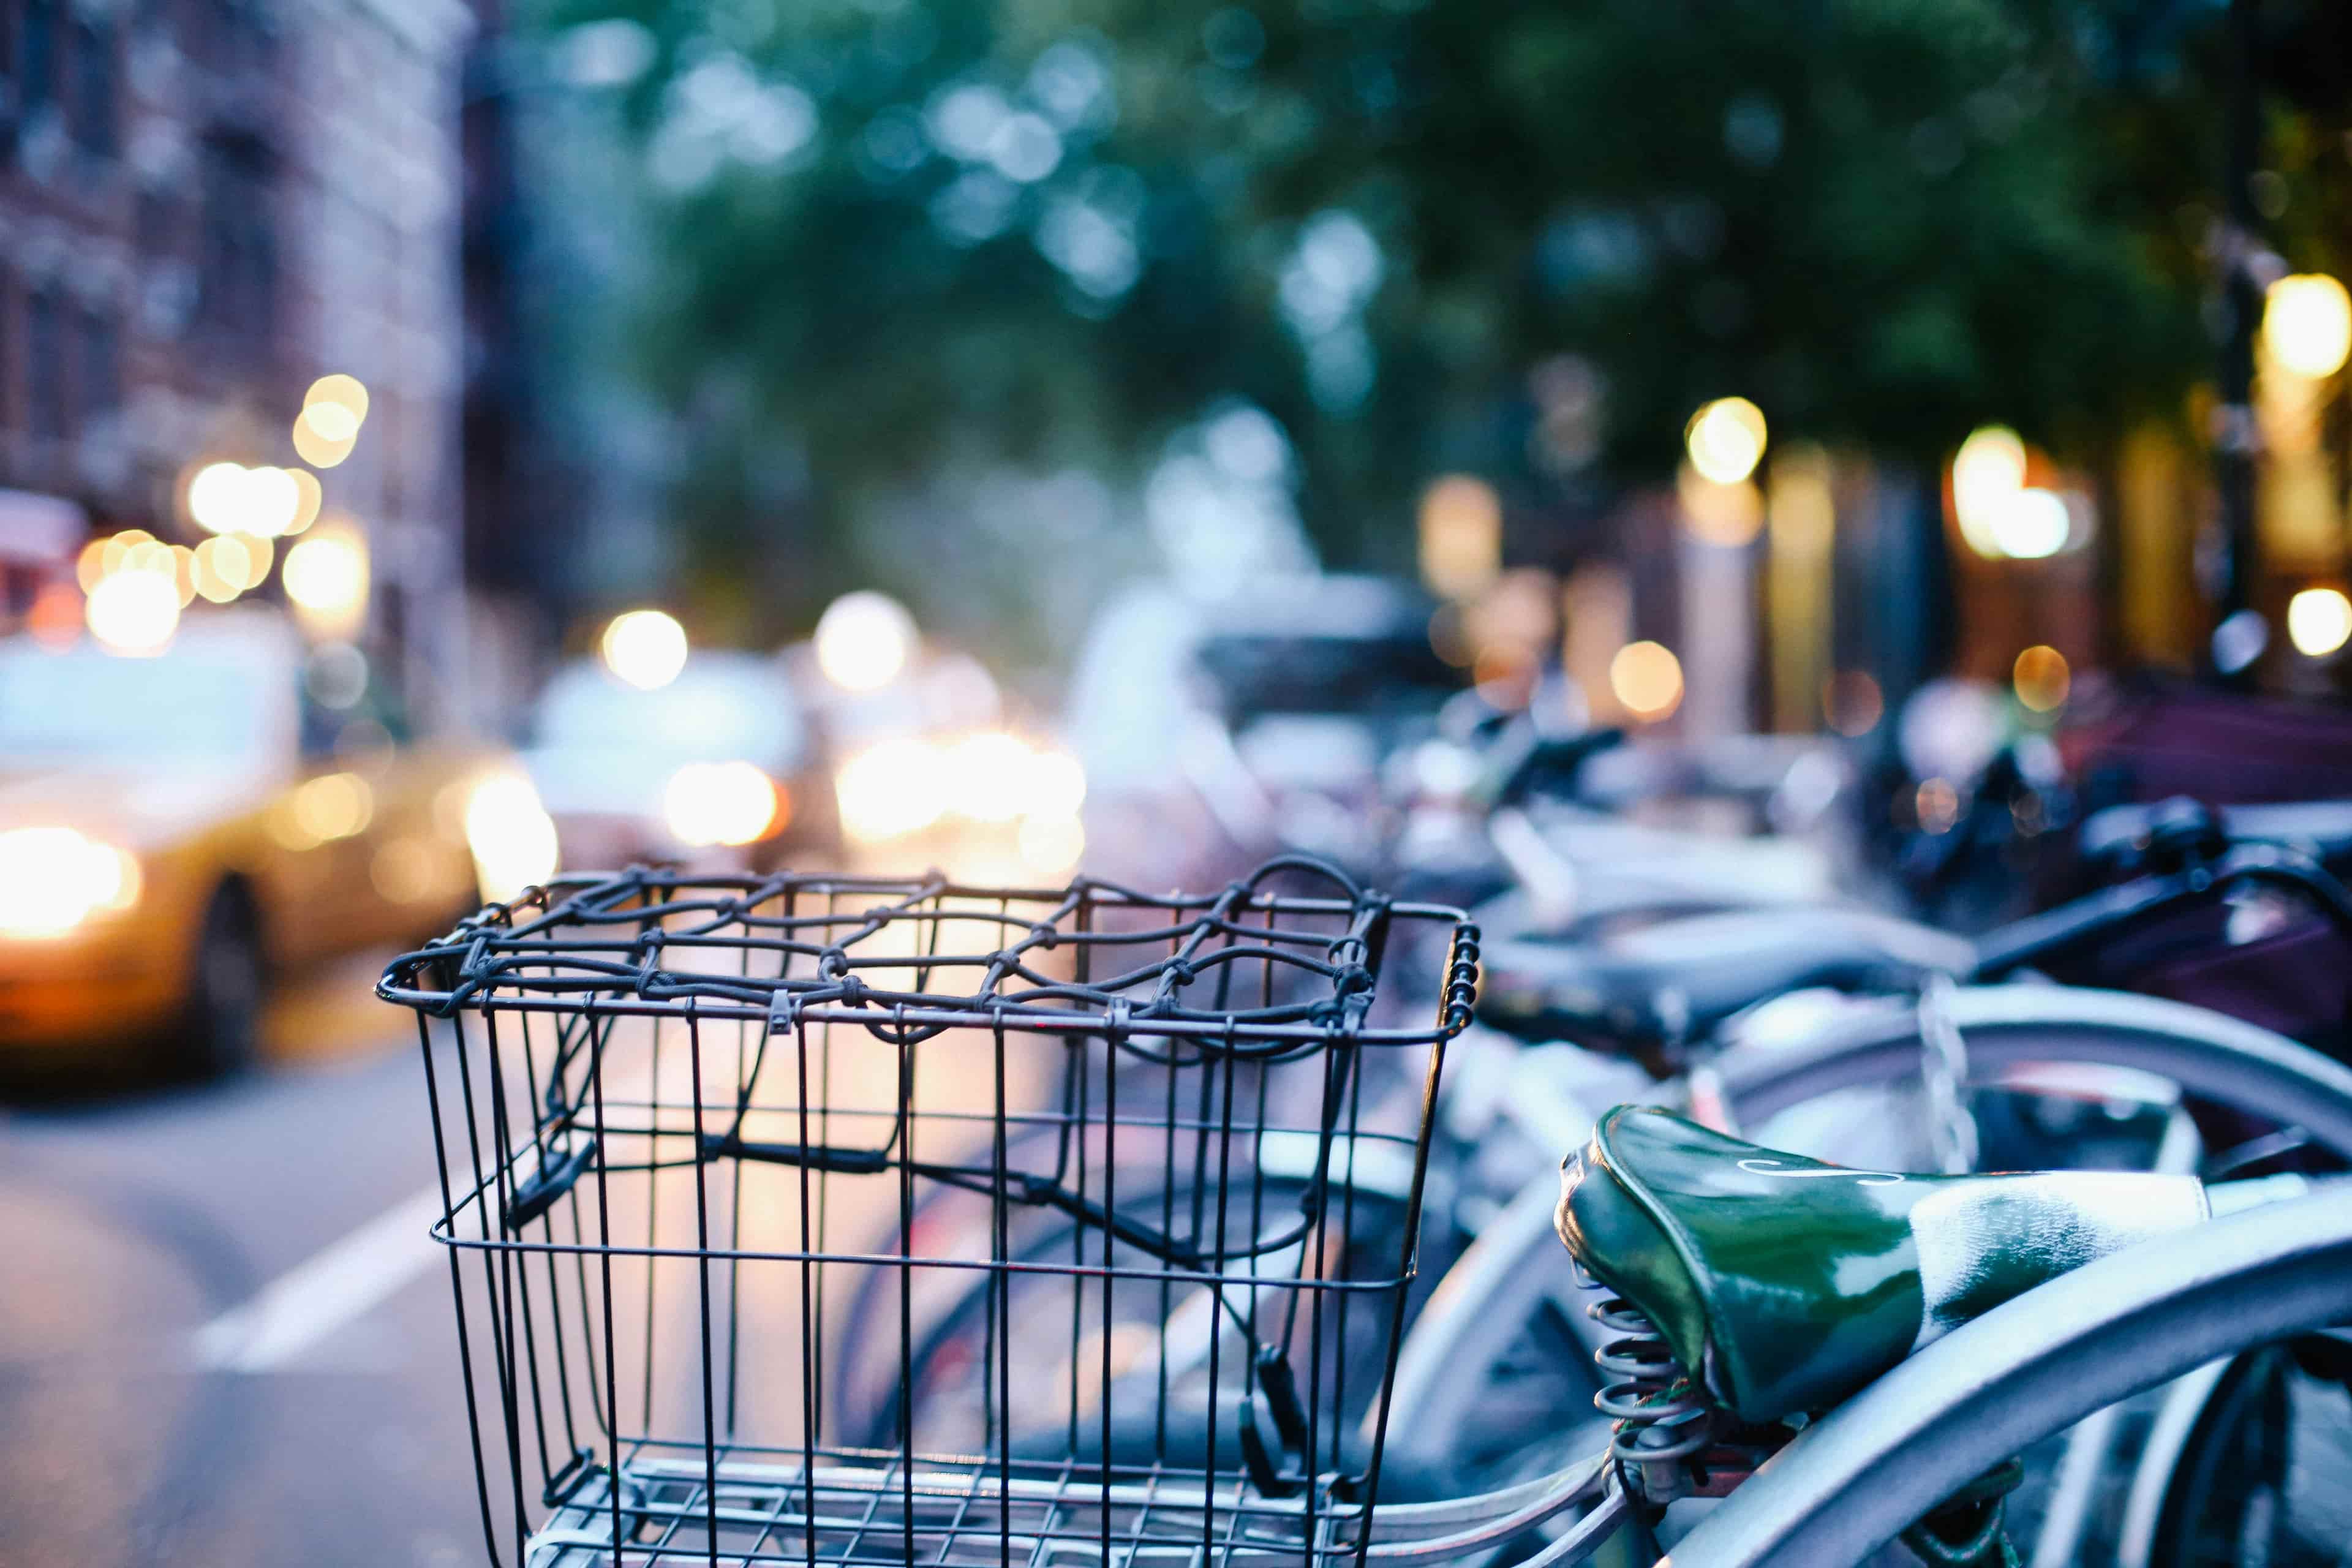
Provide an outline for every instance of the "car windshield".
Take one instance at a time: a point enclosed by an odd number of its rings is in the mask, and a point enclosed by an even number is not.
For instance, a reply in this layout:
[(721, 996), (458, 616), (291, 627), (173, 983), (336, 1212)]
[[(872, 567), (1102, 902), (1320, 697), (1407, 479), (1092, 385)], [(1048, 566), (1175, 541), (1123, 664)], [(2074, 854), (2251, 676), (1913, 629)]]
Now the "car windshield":
[(1355, 637), (1249, 634), (1213, 636), (1202, 642), (1197, 658), (1213, 683), (1228, 721), (1237, 723), (1268, 713), (1319, 713), (1371, 716), (1433, 709), (1461, 686), (1461, 676), (1438, 658), (1417, 625), (1408, 632)]
[(176, 648), (154, 658), (119, 658), (87, 647), (58, 652), (23, 643), (0, 646), (0, 763), (70, 761), (128, 762), (160, 756), (180, 759), (229, 760), (251, 757), (268, 748), (274, 721), (281, 718), (291, 694), (270, 691), (268, 666), (247, 650)]
[(800, 744), (800, 723), (791, 693), (780, 677), (761, 664), (692, 663), (673, 682), (650, 691), (627, 686), (595, 665), (574, 666), (551, 680), (539, 705), (534, 739), (541, 747), (588, 750), (628, 749), (699, 757), (744, 759), (766, 763), (789, 757)]

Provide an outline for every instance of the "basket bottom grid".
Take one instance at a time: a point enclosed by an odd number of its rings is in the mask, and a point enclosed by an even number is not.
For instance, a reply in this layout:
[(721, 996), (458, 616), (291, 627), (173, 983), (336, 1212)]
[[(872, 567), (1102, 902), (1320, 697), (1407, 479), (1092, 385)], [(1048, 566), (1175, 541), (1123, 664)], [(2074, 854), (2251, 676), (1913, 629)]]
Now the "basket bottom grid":
[(1261, 1498), (1242, 1476), (1165, 1468), (1115, 1468), (1108, 1480), (1093, 1466), (919, 1455), (908, 1466), (890, 1454), (820, 1450), (812, 1466), (770, 1449), (719, 1447), (709, 1464), (698, 1448), (648, 1447), (625, 1459), (619, 1472), (617, 1516), (608, 1472), (598, 1467), (530, 1539), (521, 1556), (526, 1568), (686, 1568), (691, 1564), (1027, 1565), (1031, 1568), (1223, 1568), (1223, 1564), (1335, 1564), (1354, 1560), (1358, 1508), (1319, 1488), (1310, 1512), (1307, 1500)]

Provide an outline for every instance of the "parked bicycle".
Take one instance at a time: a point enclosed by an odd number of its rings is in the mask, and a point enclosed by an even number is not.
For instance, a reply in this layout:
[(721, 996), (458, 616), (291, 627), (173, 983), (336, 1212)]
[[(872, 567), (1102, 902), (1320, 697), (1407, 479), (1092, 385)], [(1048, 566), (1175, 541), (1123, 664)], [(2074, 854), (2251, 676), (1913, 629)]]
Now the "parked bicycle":
[[(1404, 1343), (1447, 1051), (1470, 1022), (1476, 936), (1454, 912), (1323, 888), (1159, 900), (1084, 881), (1050, 892), (836, 878), (685, 879), (643, 871), (555, 884), (394, 965), (382, 991), (416, 1009), (426, 1057), (486, 1535), (526, 1563), (748, 1562), (1577, 1561), (1621, 1529), (1638, 1557), (1689, 1496), (1732, 1493), (1676, 1547), (1675, 1561), (1841, 1561), (1902, 1533), (1990, 1562), (2004, 1459), (2133, 1389), (2324, 1326), (2343, 1313), (2352, 1218), (2336, 1190), (2220, 1220), (2049, 1285), (2037, 1279), (2107, 1249), (2084, 1214), (2067, 1249), (2036, 1255), (1993, 1178), (1839, 1170), (1642, 1112), (1605, 1117), (1584, 1169), (1617, 1172), (1651, 1225), (1715, 1226), (1705, 1248), (1572, 1243), (1628, 1305), (1603, 1311), (1618, 1432), (1604, 1453), (1569, 1456), (1539, 1424), (1477, 1485), (1404, 1462), (1441, 1422), (1432, 1388), (1474, 1389), (1515, 1327), (1493, 1263), (1528, 1205), (1495, 1222)], [(2352, 1154), (2352, 1075), (2287, 1042), (2137, 997), (2075, 1011), (2011, 985), (1956, 992), (1971, 1075), (2074, 1062), (2167, 1074), (2176, 1094), (2292, 1123), (2312, 1147)], [(860, 1276), (896, 1287), (900, 1388), (889, 1441), (856, 1448), (827, 1442), (828, 1336)], [(1808, 1051), (1726, 1052), (1717, 1078), (1742, 1118), (1918, 1066), (1916, 1005), (1900, 1044), (1887, 1015)], [(1900, 1238), (1914, 1197), (1990, 1215), (1935, 1265), (2003, 1283), (1951, 1297), (1953, 1332), (1904, 1361), (1885, 1303), (1932, 1293)], [(981, 1409), (944, 1407), (915, 1386), (917, 1298), (982, 1280)], [(2282, 1191), (2164, 1175), (2049, 1178), (2007, 1193), (2076, 1192), (2076, 1182), (2150, 1182), (2184, 1222)], [(1444, 967), (1417, 986), (1436, 1023), (1399, 1021), (1374, 984), (1422, 927), (1443, 936)], [(2179, 1486), (2192, 1444), (2149, 1485), (2168, 1542), (2213, 1521)], [(1754, 1268), (1748, 1235), (1780, 1235), (1827, 1282), (1811, 1297)], [(985, 1235), (919, 1226), (919, 1193), (945, 1188), (985, 1200)], [(1914, 1409), (1965, 1411), (1969, 1441), (1937, 1444), (1886, 1415), (1877, 1373)], [(1877, 1463), (1878, 1447), (1907, 1465), (1903, 1483), (1832, 1502), (1822, 1489)], [(1365, 1096), (1377, 1061), (1426, 1060), (1417, 1101)], [(1834, 1331), (1800, 1354), (1771, 1326), (1793, 1307)], [(2195, 1163), (2194, 1123), (2167, 1110), (2159, 1160)], [(1406, 1171), (1402, 1209), (1370, 1196), (1382, 1151)], [(1171, 1352), (1188, 1308), (1202, 1324), (1192, 1365)], [(889, 1250), (841, 1244), (895, 1215)], [(2229, 1429), (2258, 1444), (2284, 1429), (2268, 1415)], [(1812, 1403), (1749, 1398), (1792, 1377)], [(2056, 1300), (2065, 1332), (2018, 1332)], [(1672, 1249), (1684, 1281), (1649, 1274)]]

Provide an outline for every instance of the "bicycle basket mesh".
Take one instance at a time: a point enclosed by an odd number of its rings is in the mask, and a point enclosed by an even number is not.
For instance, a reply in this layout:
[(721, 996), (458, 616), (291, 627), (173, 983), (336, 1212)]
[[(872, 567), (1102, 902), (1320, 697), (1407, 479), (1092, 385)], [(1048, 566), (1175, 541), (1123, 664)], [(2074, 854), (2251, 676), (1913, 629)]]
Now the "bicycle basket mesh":
[[(1411, 1284), (1427, 1120), (1446, 1037), (1468, 1021), (1475, 935), (1454, 910), (1383, 901), (1317, 863), (1286, 859), (1212, 896), (1153, 898), (1094, 881), (1026, 891), (856, 876), (688, 877), (656, 870), (557, 880), (394, 963), (378, 993), (415, 1011), (425, 1058), (482, 1513), (493, 1557), (548, 1567), (629, 1563), (1164, 1563), (1354, 1557), (1378, 1471), (1382, 1398)], [(1420, 986), (1374, 984), (1408, 962), (1428, 972)]]

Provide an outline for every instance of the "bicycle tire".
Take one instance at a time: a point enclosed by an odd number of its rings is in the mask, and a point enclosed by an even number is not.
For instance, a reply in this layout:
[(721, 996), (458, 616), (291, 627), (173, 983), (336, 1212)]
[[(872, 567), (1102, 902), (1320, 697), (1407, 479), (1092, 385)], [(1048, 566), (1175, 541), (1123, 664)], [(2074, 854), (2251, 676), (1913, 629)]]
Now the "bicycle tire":
[[(1958, 989), (1949, 999), (1976, 1070), (2055, 1060), (2135, 1068), (2169, 1079), (2188, 1096), (2300, 1121), (2321, 1149), (2352, 1164), (2352, 1071), (2297, 1043), (2202, 1008), (2123, 994), (2023, 984)], [(1408, 1334), (1399, 1359), (1389, 1439), (1424, 1466), (1476, 1451), (1491, 1434), (1492, 1389), (1535, 1311), (1551, 1312), (1589, 1352), (1600, 1340), (1581, 1312), (1572, 1272), (1550, 1225), (1558, 1182), (1548, 1173), (1534, 1179), (1456, 1265), (1462, 1278), (1443, 1282)], [(1729, 1105), (1743, 1122), (1751, 1122), (1833, 1091), (1891, 1085), (1916, 1077), (1920, 1050), (1915, 1008), (1893, 1006), (1853, 1013), (1801, 1046), (1731, 1047), (1715, 1059)], [(1602, 1426), (1573, 1401), (1560, 1406), (1590, 1436)], [(1516, 1473), (1517, 1456), (1503, 1456), (1504, 1469), (1469, 1472), (1479, 1480)], [(1585, 1376), (1586, 1393), (1596, 1392), (1599, 1380)]]
[(2228, 1356), (2340, 1322), (2352, 1300), (2352, 1190), (2337, 1189), (2238, 1214), (2099, 1260), (2009, 1302), (1927, 1347), (1800, 1435), (1674, 1547), (1675, 1568), (1790, 1568), (1859, 1562), (1979, 1474), (2103, 1407)]

